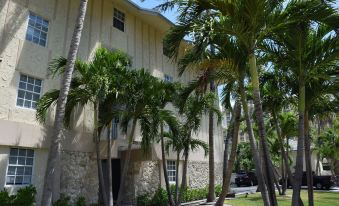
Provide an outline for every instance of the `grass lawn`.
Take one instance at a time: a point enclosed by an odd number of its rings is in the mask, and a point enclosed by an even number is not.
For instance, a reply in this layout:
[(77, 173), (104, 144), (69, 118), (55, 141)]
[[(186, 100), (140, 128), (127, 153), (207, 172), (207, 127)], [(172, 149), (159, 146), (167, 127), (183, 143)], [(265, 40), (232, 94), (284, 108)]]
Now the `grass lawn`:
[[(316, 192), (315, 190), (314, 195), (314, 202), (315, 206), (339, 206), (339, 193), (321, 192)], [(255, 194), (249, 194), (247, 197), (243, 196), (239, 196), (235, 199), (231, 200), (226, 200), (225, 203), (234, 206), (263, 206), (263, 203), (259, 192)], [(277, 195), (278, 205), (281, 206), (290, 206), (291, 202), (292, 190), (288, 190), (287, 192), (287, 196), (281, 196)], [(301, 195), (305, 205), (308, 205), (307, 200), (307, 190), (302, 190), (302, 191)]]

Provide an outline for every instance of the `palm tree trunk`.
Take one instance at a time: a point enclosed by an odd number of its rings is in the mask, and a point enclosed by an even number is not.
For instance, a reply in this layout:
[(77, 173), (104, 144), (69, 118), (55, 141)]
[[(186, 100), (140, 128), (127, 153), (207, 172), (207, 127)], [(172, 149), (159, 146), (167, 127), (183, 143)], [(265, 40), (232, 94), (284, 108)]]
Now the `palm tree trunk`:
[[(316, 175), (320, 175), (320, 153), (321, 152), (317, 151), (317, 158), (316, 171)], [(317, 133), (319, 139), (321, 131), (321, 125), (320, 127), (321, 123), (319, 118), (318, 121)]]
[(286, 175), (286, 171), (284, 163), (284, 159), (282, 149), (283, 151), (283, 146), (281, 149), (281, 167), (282, 183), (282, 191), (281, 195), (286, 195), (287, 186)]
[[(184, 150), (184, 158), (183, 171), (181, 185), (180, 191), (183, 191), (186, 189), (187, 185), (186, 186), (187, 172), (188, 163), (189, 151), (189, 146), (187, 146)], [(179, 193), (176, 205), (177, 206), (181, 205), (181, 199), (182, 195), (181, 192), (179, 192)], [(190, 139), (191, 134), (190, 133), (188, 138), (189, 138), (188, 143), (189, 145)]]
[(305, 132), (305, 140), (304, 144), (305, 148), (305, 155), (306, 173), (307, 178), (308, 194), (308, 198), (309, 206), (314, 206), (313, 189), (313, 177), (312, 173), (311, 156), (310, 140), (309, 127), (308, 111), (306, 109), (305, 114), (304, 124)]
[(133, 119), (132, 127), (130, 135), (128, 139), (128, 146), (127, 153), (125, 159), (124, 166), (122, 172), (121, 178), (118, 195), (117, 202), (117, 206), (119, 206), (121, 205), (122, 197), (125, 181), (129, 167), (129, 164), (131, 155), (132, 145), (134, 140), (134, 136), (137, 122), (137, 119)]
[(224, 205), (224, 201), (229, 189), (231, 176), (236, 156), (238, 141), (238, 136), (240, 124), (241, 109), (241, 105), (239, 101), (236, 101), (234, 108), (230, 126), (229, 126), (227, 134), (227, 139), (232, 139), (232, 146), (230, 156), (228, 162), (227, 159), (227, 145), (225, 145), (224, 159), (224, 163), (223, 180), (222, 191), (216, 203), (216, 206), (222, 206)]
[[(209, 114), (209, 185), (208, 189), (207, 202), (213, 202), (215, 199), (215, 176), (214, 157), (214, 118), (213, 111), (210, 111)], [(215, 93), (215, 85), (214, 81), (211, 81), (210, 84), (210, 91), (214, 93)]]
[(110, 122), (107, 127), (107, 171), (108, 183), (107, 186), (109, 187), (105, 189), (107, 189), (108, 197), (108, 206), (113, 206), (113, 199), (112, 182), (112, 171), (111, 154), (111, 146), (112, 142), (111, 137), (111, 129), (112, 123)]
[(164, 176), (166, 187), (166, 189), (170, 206), (174, 206), (174, 203), (172, 195), (170, 188), (170, 184), (169, 183), (167, 170), (166, 163), (165, 150), (164, 145), (163, 128), (163, 124), (161, 124), (161, 135), (161, 147), (162, 163)]
[(286, 179), (285, 168), (284, 162), (286, 162), (286, 168), (287, 170), (288, 161), (285, 153), (284, 146), (284, 141), (281, 132), (280, 127), (279, 125), (277, 116), (275, 111), (273, 111), (272, 114), (274, 121), (275, 126), (278, 138), (279, 138), (281, 154), (281, 164), (282, 182), (282, 189), (281, 193), (279, 190), (279, 194), (282, 195), (286, 195), (287, 185)]
[(94, 136), (96, 152), (96, 156), (98, 171), (99, 186), (102, 196), (104, 202), (104, 206), (108, 206), (106, 189), (105, 188), (103, 174), (101, 161), (100, 156), (100, 146), (99, 148), (100, 140), (100, 135), (98, 122), (98, 118), (99, 104), (95, 102), (94, 105), (94, 134), (93, 134)]
[(304, 125), (305, 102), (305, 88), (304, 71), (300, 63), (299, 82), (299, 94), (298, 111), (299, 115), (298, 132), (298, 138), (297, 149), (296, 162), (293, 192), (292, 199), (292, 206), (299, 206), (300, 191), (301, 187), (303, 171), (304, 141), (305, 134)]
[[(252, 125), (248, 109), (245, 90), (243, 80), (241, 80), (240, 83), (241, 100), (245, 115), (247, 130), (251, 146), (252, 154), (254, 158), (256, 174), (258, 178), (258, 188), (260, 188), (261, 195), (263, 199), (265, 206), (275, 206), (274, 201), (271, 200), (275, 198), (274, 183), (271, 181), (267, 182), (267, 188), (265, 178), (261, 166), (261, 162), (257, 145), (256, 141), (254, 137), (253, 132)], [(253, 53), (250, 57), (250, 69), (252, 77), (252, 83), (254, 90), (254, 102), (256, 114), (256, 117), (258, 121), (259, 129), (259, 134), (260, 138), (263, 148), (265, 165), (268, 166), (268, 161), (270, 158), (267, 147), (267, 143), (265, 133), (263, 122), (263, 116), (260, 98), (258, 73), (257, 75), (255, 57)], [(272, 177), (272, 174), (269, 172), (271, 168), (266, 167), (266, 173)], [(273, 188), (273, 195), (272, 192), (272, 186)], [(269, 177), (267, 180), (271, 180)]]
[(259, 136), (262, 147), (263, 157), (265, 167), (264, 169), (266, 176), (264, 176), (265, 179), (267, 184), (267, 188), (269, 196), (271, 206), (277, 206), (277, 202), (275, 192), (274, 183), (270, 177), (272, 177), (273, 173), (270, 166), (269, 162), (271, 159), (268, 147), (268, 143), (266, 137), (263, 113), (261, 100), (259, 86), (259, 78), (257, 70), (256, 62), (256, 58), (254, 52), (249, 54), (249, 64), (252, 81), (251, 81), (253, 89), (253, 94), (255, 109), (257, 124), (258, 124)]
[(79, 11), (75, 25), (70, 47), (67, 59), (67, 63), (65, 67), (65, 71), (62, 79), (62, 83), (56, 108), (55, 119), (53, 129), (53, 133), (51, 137), (51, 144), (48, 156), (48, 158), (44, 181), (44, 186), (43, 190), (42, 195), (41, 205), (48, 206), (52, 205), (52, 203), (58, 199), (60, 195), (60, 165), (61, 155), (62, 147), (61, 149), (62, 131), (63, 122), (65, 111), (65, 107), (69, 90), (77, 54), (80, 42), (86, 12), (87, 4), (88, 0), (81, 0), (80, 2)]
[(181, 152), (177, 151), (176, 164), (176, 174), (175, 185), (176, 183), (175, 188), (176, 186), (175, 191), (175, 201), (176, 203), (179, 202), (179, 195), (181, 191), (179, 189), (179, 167), (180, 157), (180, 153)]

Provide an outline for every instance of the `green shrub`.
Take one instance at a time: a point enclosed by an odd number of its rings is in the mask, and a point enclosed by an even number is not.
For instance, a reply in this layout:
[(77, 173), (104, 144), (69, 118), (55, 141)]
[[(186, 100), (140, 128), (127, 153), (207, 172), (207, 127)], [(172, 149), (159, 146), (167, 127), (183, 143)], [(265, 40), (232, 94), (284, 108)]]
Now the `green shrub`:
[(215, 188), (215, 193), (217, 197), (219, 197), (222, 191), (222, 185), (216, 185)]
[[(137, 197), (137, 205), (140, 206), (167, 206), (168, 204), (168, 200), (167, 191), (161, 188), (159, 188), (156, 192), (152, 199), (148, 194), (142, 195)], [(202, 188), (193, 188), (195, 189), (186, 188), (182, 190), (180, 190), (182, 202), (187, 202), (204, 199), (207, 198), (208, 193), (208, 189), (209, 188), (206, 187)], [(215, 189), (216, 195), (219, 196), (221, 192), (221, 185), (217, 185)], [(175, 185), (171, 185), (171, 187), (170, 187), (173, 198), (175, 197)]]
[(26, 206), (31, 206), (35, 205), (35, 196), (37, 192), (35, 187), (31, 185), (23, 188), (20, 188), (17, 192), (15, 196), (14, 203), (14, 205), (19, 206), (25, 205)]
[(158, 206), (167, 206), (168, 204), (168, 198), (166, 190), (165, 190), (162, 188), (158, 188), (158, 189), (154, 195), (151, 201), (151, 205)]
[(31, 185), (23, 188), (20, 188), (15, 195), (9, 195), (8, 191), (4, 189), (4, 190), (0, 192), (0, 205), (3, 206), (23, 206), (23, 205), (27, 206), (31, 206), (35, 205), (35, 200), (36, 190), (34, 186)]
[(70, 197), (63, 195), (61, 195), (60, 199), (58, 199), (55, 203), (54, 201), (53, 206), (71, 206), (70, 199)]
[(143, 194), (145, 195), (141, 195), (137, 197), (137, 206), (149, 206), (151, 204), (151, 200), (148, 194)]
[(3, 189), (0, 193), (0, 205), (4, 205), (5, 206), (10, 205), (12, 201), (10, 196), (7, 190), (5, 189)]
[(75, 203), (75, 206), (86, 206), (86, 201), (84, 197), (80, 196), (81, 197), (78, 197)]

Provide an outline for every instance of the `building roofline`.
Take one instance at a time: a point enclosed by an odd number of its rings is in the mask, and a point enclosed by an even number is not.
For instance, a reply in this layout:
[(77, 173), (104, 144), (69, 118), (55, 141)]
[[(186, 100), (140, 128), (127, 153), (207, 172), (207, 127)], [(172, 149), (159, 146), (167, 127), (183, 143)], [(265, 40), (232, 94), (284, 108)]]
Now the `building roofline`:
[(132, 6), (138, 10), (145, 13), (150, 14), (148, 15), (158, 16), (164, 20), (172, 26), (175, 26), (175, 24), (162, 14), (159, 11), (152, 9), (143, 8), (138, 5), (130, 0), (126, 0), (126, 2), (127, 2)]

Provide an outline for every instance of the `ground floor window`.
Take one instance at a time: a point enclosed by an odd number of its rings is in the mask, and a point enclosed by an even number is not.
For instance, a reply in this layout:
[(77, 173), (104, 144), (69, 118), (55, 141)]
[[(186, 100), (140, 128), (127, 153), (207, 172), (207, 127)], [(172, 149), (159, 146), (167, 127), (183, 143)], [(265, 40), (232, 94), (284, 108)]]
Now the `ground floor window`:
[(175, 183), (176, 181), (176, 161), (171, 160), (167, 160), (167, 170), (168, 178), (170, 183)]
[(6, 185), (28, 185), (32, 183), (33, 162), (34, 156), (34, 150), (30, 149), (12, 148), (10, 148), (10, 152), (7, 170), (6, 179)]

